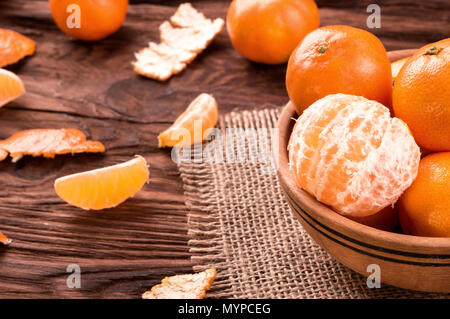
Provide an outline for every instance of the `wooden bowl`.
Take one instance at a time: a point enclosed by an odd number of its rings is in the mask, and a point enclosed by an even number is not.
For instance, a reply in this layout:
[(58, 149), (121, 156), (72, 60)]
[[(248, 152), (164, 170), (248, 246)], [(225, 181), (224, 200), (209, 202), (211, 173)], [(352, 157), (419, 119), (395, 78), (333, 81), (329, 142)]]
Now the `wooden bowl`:
[[(351, 220), (335, 212), (327, 206), (319, 202), (297, 185), (294, 177), (289, 170), (287, 146), (295, 121), (292, 119), (298, 117), (292, 104), (288, 103), (284, 109), (279, 121), (279, 165), (278, 174), (280, 182), (293, 213), (312, 238), (317, 243), (338, 261), (362, 275), (369, 276), (374, 270), (368, 271), (368, 266), (372, 264), (380, 265), (381, 283), (414, 290), (430, 292), (450, 292), (450, 238), (437, 238), (413, 236), (389, 232), (370, 227)], [(388, 53), (392, 61), (411, 55), (415, 50), (403, 50)]]

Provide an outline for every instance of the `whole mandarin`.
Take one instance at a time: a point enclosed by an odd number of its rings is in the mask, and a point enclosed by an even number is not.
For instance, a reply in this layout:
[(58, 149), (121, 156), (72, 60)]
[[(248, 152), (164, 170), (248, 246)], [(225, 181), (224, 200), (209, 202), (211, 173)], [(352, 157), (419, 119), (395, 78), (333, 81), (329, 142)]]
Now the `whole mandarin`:
[(404, 232), (412, 235), (434, 237), (450, 237), (450, 152), (441, 152), (428, 155), (420, 161), (418, 174), (415, 180), (399, 199), (399, 215), (400, 223)]
[[(129, 0), (49, 0), (50, 7), (53, 18), (58, 27), (66, 34), (74, 38), (85, 41), (95, 41), (103, 39), (117, 31), (121, 26), (126, 16)], [(79, 15), (79, 27), (76, 25), (77, 19), (77, 15)]]
[(411, 130), (415, 139), (420, 146), (433, 151), (450, 151), (450, 38), (435, 43), (429, 44), (418, 50), (405, 64), (401, 69), (395, 81), (393, 91), (393, 108), (395, 116), (399, 117), (407, 123)]
[(368, 99), (377, 101), (387, 107), (391, 107), (392, 84), (391, 65), (384, 47), (380, 40), (374, 35), (364, 30), (348, 26), (338, 25), (319, 28), (307, 35), (293, 52), (288, 63), (286, 78), (286, 85), (289, 97), (296, 107), (298, 115), (310, 105), (319, 99), (331, 94), (341, 93), (362, 96)]
[(234, 48), (245, 57), (255, 62), (270, 64), (280, 64), (288, 61), (290, 55), (294, 49), (304, 36), (319, 26), (319, 15), (316, 3), (312, 0), (234, 0), (229, 7), (227, 17), (227, 30)]

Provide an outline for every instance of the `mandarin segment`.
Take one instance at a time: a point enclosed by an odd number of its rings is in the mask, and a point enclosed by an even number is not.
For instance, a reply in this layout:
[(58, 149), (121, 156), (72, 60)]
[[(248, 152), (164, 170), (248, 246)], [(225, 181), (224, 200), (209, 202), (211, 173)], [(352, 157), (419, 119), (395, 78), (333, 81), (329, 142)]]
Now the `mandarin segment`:
[(12, 30), (4, 29), (0, 29), (0, 68), (17, 62), (26, 56), (34, 54), (35, 48), (35, 42), (29, 38), (19, 33)]
[(405, 233), (417, 236), (440, 237), (450, 237), (450, 152), (441, 152), (428, 155), (421, 160), (417, 177), (410, 187), (406, 190), (399, 200), (399, 215), (402, 228)]
[(120, 204), (137, 193), (144, 185), (148, 181), (149, 175), (148, 165), (142, 156), (135, 156), (137, 157), (127, 162), (103, 168), (75, 174), (59, 178), (55, 182), (54, 187), (57, 194), (60, 198), (72, 205), (87, 210), (99, 210), (114, 207)]
[(0, 108), (25, 93), (25, 89), (23, 83), (19, 77), (13, 73), (7, 70), (0, 68)]
[(364, 217), (373, 214), (394, 203), (405, 189), (410, 185), (416, 176), (421, 152), (405, 123), (396, 118), (391, 118), (389, 109), (374, 101), (352, 95), (334, 94), (318, 100), (305, 110), (296, 123), (289, 142), (289, 164), (299, 186), (338, 212), (344, 215)]
[(160, 147), (186, 146), (201, 142), (208, 135), (209, 129), (216, 125), (218, 118), (218, 107), (215, 98), (211, 95), (204, 93), (202, 93), (193, 100), (188, 107), (177, 119), (173, 124), (173, 125), (163, 132), (158, 137)]

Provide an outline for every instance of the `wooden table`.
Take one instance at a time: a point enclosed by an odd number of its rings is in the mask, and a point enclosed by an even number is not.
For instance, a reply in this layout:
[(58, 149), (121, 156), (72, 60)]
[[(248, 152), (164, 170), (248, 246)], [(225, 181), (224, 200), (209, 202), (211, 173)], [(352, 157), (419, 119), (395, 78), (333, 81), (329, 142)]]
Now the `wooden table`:
[[(180, 1), (136, 1), (130, 6), (124, 26), (114, 35), (98, 43), (84, 43), (72, 40), (59, 31), (52, 20), (47, 1), (1, 0), (0, 5), (0, 27), (13, 29), (30, 37), (37, 42), (36, 54), (8, 68), (23, 78), (27, 91), (25, 95), (0, 110), (0, 138), (5, 138), (19, 130), (35, 128), (76, 127), (84, 131), (90, 138), (102, 141), (108, 149), (104, 155), (59, 156), (55, 159), (25, 158), (15, 164), (8, 161), (0, 162), (0, 230), (15, 241), (8, 247), (0, 247), (0, 298), (138, 298), (142, 292), (158, 282), (163, 276), (193, 271), (187, 244), (187, 210), (183, 198), (183, 187), (176, 165), (170, 160), (170, 150), (159, 150), (156, 136), (175, 119), (199, 92), (210, 92), (217, 98), (221, 113), (282, 104), (287, 101), (284, 80), (285, 65), (273, 67), (251, 63), (234, 51), (225, 31), (180, 75), (164, 84), (140, 77), (132, 71), (133, 53), (152, 41), (159, 41), (158, 25), (172, 15)], [(150, 165), (151, 176), (149, 184), (133, 198), (116, 208), (101, 212), (81, 211), (59, 200), (53, 189), (53, 181), (60, 176), (130, 160), (134, 154), (142, 154)], [(416, 1), (406, 0), (380, 0), (383, 28), (370, 30), (380, 37), (388, 50), (418, 47), (449, 36), (449, 0)], [(366, 29), (366, 6), (373, 1), (345, 1), (319, 0), (321, 25), (347, 24)], [(209, 17), (225, 17), (229, 1), (206, 0), (192, 2)], [(68, 264), (78, 264), (81, 268), (81, 289), (69, 289), (66, 284)]]

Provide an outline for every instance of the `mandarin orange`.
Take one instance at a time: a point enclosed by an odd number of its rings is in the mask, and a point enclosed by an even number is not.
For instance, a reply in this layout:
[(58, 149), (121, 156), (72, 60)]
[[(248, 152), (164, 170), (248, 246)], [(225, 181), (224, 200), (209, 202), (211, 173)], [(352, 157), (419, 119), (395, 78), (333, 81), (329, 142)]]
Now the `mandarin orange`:
[(432, 153), (425, 157), (420, 161), (418, 174), (415, 180), (399, 199), (399, 216), (401, 225), (404, 232), (411, 235), (435, 237), (450, 237), (450, 152)]
[(304, 36), (319, 26), (319, 15), (316, 3), (312, 0), (234, 0), (229, 7), (227, 17), (227, 30), (232, 43), (235, 49), (246, 58), (255, 62), (270, 64), (278, 64), (286, 62), (294, 49)]
[(117, 31), (121, 27), (126, 16), (129, 0), (49, 0), (50, 9), (54, 20), (58, 27), (66, 34), (74, 38), (85, 41), (96, 41), (107, 37)]
[(299, 114), (317, 100), (330, 94), (342, 93), (362, 96), (379, 102), (388, 107), (391, 107), (392, 82), (391, 65), (384, 47), (380, 40), (372, 34), (364, 30), (342, 25), (322, 27), (308, 34), (293, 52), (288, 63), (286, 78), (286, 87), (290, 98), (296, 107)]
[(420, 146), (433, 151), (450, 151), (450, 38), (435, 43), (429, 44), (418, 50), (406, 63), (401, 69), (395, 81), (393, 91), (393, 107), (395, 116), (400, 118), (407, 123), (411, 130), (416, 141)]
[(397, 118), (391, 118), (389, 109), (377, 102), (353, 95), (336, 94), (328, 96), (317, 101), (304, 111), (295, 124), (289, 143), (289, 164), (299, 186), (325, 204), (330, 206), (340, 214), (358, 217), (362, 217), (374, 214), (386, 207), (395, 203), (405, 189), (410, 186), (417, 174), (420, 157), (420, 151), (405, 123)]

